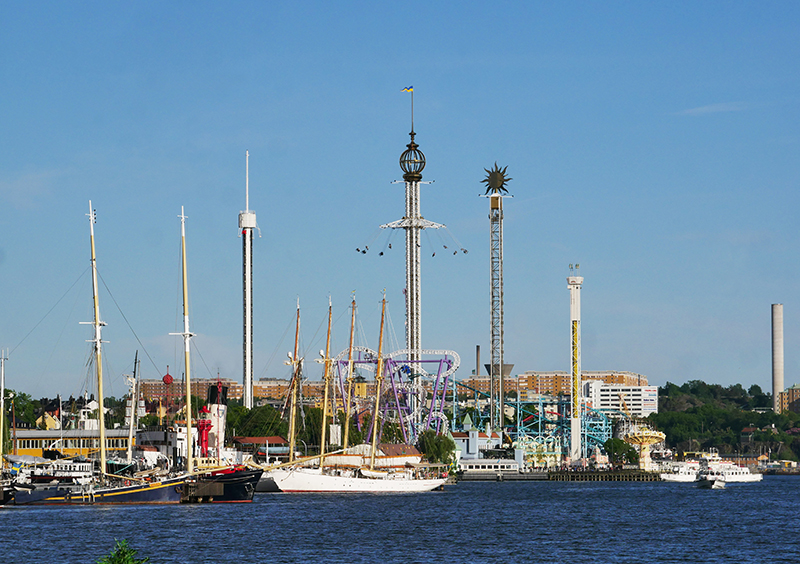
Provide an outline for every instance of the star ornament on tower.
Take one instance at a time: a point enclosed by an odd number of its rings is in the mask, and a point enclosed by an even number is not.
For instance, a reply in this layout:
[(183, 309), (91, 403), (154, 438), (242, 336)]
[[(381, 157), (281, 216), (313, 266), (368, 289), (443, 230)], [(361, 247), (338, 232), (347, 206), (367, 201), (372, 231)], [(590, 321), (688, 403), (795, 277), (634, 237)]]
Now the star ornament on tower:
[(506, 177), (507, 166), (502, 169), (499, 168), (496, 162), (492, 170), (484, 169), (487, 173), (487, 177), (481, 181), (487, 185), (485, 195), (496, 194), (501, 192), (504, 194), (508, 194), (508, 190), (504, 186), (513, 178)]

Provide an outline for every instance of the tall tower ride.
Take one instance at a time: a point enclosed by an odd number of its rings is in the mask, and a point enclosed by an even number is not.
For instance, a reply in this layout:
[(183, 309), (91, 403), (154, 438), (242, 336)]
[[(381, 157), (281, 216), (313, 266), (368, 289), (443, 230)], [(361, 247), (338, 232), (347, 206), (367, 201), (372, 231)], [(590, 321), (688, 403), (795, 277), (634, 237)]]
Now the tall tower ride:
[(255, 211), (249, 210), (249, 151), (246, 151), (246, 210), (239, 213), (239, 228), (243, 243), (243, 388), (243, 405), (248, 409), (252, 409), (253, 405), (253, 341), (252, 328), (253, 324), (252, 255), (252, 250), (254, 231), (257, 227)]
[(574, 266), (570, 264), (570, 275), (567, 279), (570, 297), (571, 347), (572, 389), (571, 398), (570, 433), (570, 460), (574, 461), (582, 458), (581, 431), (581, 342), (580, 319), (580, 292), (584, 277), (579, 276), (579, 263)]
[(426, 163), (425, 157), (415, 140), (413, 117), (413, 88), (409, 87), (406, 91), (412, 92), (412, 112), (410, 140), (406, 150), (402, 153), (399, 160), (405, 184), (405, 214), (403, 219), (379, 226), (382, 228), (405, 229), (406, 267), (406, 347), (408, 351), (408, 360), (420, 360), (421, 338), (421, 275), (420, 270), (421, 230), (428, 228), (438, 229), (444, 226), (424, 219), (420, 212), (420, 186), (423, 182), (421, 173)]
[(509, 193), (504, 184), (513, 179), (506, 177), (507, 166), (500, 170), (496, 162), (493, 169), (484, 169), (488, 176), (482, 181), (488, 186), (484, 195), (490, 199), (490, 216), (491, 294), (491, 363), (488, 367), (490, 378), (490, 421), (492, 428), (502, 429), (504, 422), (504, 377), (505, 373), (504, 354), (504, 334), (503, 315), (504, 311), (503, 290), (503, 197)]

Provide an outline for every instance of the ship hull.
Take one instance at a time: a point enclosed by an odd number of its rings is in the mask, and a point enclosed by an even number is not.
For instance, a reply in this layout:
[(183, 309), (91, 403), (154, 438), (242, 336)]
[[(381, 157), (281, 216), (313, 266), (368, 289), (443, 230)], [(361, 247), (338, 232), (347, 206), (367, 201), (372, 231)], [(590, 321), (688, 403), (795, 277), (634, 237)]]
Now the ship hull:
[(446, 482), (446, 478), (426, 479), (411, 478), (405, 475), (389, 476), (381, 478), (371, 478), (323, 473), (319, 469), (305, 468), (295, 468), (291, 469), (277, 469), (270, 472), (273, 477), (278, 488), (284, 493), (417, 493), (431, 491), (439, 488)]
[(262, 470), (249, 470), (237, 469), (235, 470), (225, 470), (198, 475), (194, 480), (187, 481), (182, 500), (183, 503), (243, 503), (252, 502), (256, 487), (262, 474)]
[(17, 487), (10, 504), (17, 505), (89, 505), (132, 504), (178, 504), (181, 500), (185, 477), (180, 477), (161, 481), (117, 487), (105, 487), (92, 485), (66, 484), (51, 484), (29, 488), (25, 487)]

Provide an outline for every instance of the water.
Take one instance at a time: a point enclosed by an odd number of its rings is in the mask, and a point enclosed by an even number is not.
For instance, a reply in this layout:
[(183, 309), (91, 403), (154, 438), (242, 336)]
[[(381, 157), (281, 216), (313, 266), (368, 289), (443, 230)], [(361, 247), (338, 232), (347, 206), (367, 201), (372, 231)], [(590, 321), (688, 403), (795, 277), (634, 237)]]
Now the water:
[(319, 495), (257, 494), (253, 504), (103, 507), (0, 507), (0, 556), (7, 562), (93, 563), (112, 549), (115, 539), (127, 539), (130, 545), (154, 563), (289, 563), (360, 564), (441, 562), (451, 564), (482, 563), (569, 563), (800, 562), (800, 540), (796, 535), (800, 495), (800, 477), (767, 477), (760, 483), (728, 486), (725, 490), (701, 490), (690, 484), (602, 482), (461, 483), (441, 491), (418, 495)]

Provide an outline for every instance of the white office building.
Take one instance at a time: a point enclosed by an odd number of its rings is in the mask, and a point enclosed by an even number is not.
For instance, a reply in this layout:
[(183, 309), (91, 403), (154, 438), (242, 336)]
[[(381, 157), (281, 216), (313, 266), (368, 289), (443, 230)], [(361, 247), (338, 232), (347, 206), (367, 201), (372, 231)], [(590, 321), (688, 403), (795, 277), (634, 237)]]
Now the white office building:
[(584, 381), (583, 388), (583, 394), (587, 407), (603, 412), (607, 412), (610, 417), (621, 417), (627, 406), (627, 411), (632, 417), (643, 418), (652, 413), (658, 413), (658, 386), (633, 386), (618, 384), (607, 384), (599, 380)]

